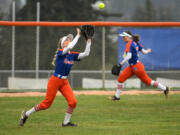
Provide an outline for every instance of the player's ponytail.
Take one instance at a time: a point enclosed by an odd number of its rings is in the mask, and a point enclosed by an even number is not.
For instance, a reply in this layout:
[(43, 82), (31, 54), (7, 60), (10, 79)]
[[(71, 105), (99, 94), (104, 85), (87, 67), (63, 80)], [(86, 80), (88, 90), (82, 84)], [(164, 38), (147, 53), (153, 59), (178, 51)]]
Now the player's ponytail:
[(125, 31), (126, 33), (132, 36), (132, 40), (137, 43), (137, 41), (138, 43), (140, 39), (140, 35), (136, 34), (133, 35), (131, 31)]
[[(57, 53), (60, 48), (63, 48), (63, 45), (64, 41), (62, 41), (64, 37), (63, 37), (61, 38), (60, 38), (57, 46), (58, 46), (56, 51), (54, 55), (54, 57), (52, 61), (52, 65), (55, 66), (56, 64), (55, 65)], [(65, 37), (70, 39), (72, 41), (73, 39), (73, 35), (71, 34), (69, 34), (66, 36)], [(63, 42), (63, 43), (62, 44), (62, 42)]]
[(61, 47), (61, 42), (62, 38), (60, 38), (60, 39), (57, 46), (58, 46), (56, 51), (54, 55), (54, 57), (52, 61), (52, 65), (55, 66), (56, 64), (55, 65), (57, 53), (58, 51)]
[(140, 37), (138, 34), (136, 34), (134, 35), (133, 36), (133, 41), (137, 43), (138, 41), (139, 43)]

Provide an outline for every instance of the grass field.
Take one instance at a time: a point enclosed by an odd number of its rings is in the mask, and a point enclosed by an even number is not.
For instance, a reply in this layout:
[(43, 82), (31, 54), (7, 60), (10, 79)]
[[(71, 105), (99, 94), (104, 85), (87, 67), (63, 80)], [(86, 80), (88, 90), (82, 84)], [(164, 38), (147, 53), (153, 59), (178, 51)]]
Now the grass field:
[(72, 121), (78, 124), (78, 127), (60, 127), (63, 120), (65, 111), (67, 106), (66, 102), (62, 96), (57, 96), (52, 106), (47, 110), (38, 112), (32, 115), (27, 121), (24, 127), (19, 127), (19, 120), (20, 114), (23, 109), (28, 109), (30, 108), (44, 99), (44, 97), (0, 97), (0, 135), (180, 135), (180, 94), (175, 95), (171, 95), (167, 101), (163, 95), (124, 95), (121, 97), (121, 101), (112, 101), (108, 100), (108, 96), (87, 96), (83, 95), (77, 96), (78, 105), (72, 117)]

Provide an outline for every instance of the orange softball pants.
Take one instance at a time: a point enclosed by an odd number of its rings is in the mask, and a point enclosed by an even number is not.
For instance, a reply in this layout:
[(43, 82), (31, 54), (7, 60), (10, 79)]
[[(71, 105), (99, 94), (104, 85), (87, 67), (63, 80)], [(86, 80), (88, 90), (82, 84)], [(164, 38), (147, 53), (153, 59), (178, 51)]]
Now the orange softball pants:
[(119, 76), (118, 78), (118, 82), (122, 83), (126, 81), (126, 80), (134, 75), (135, 75), (142, 81), (147, 85), (150, 86), (151, 84), (152, 79), (149, 77), (145, 71), (144, 66), (141, 62), (139, 62), (134, 65), (126, 67), (123, 71)]
[(53, 102), (57, 93), (58, 89), (66, 99), (68, 103), (68, 104), (71, 108), (75, 108), (77, 103), (77, 101), (70, 85), (67, 79), (58, 79), (60, 78), (53, 76), (55, 75), (52, 75), (49, 80), (48, 82), (46, 95), (45, 99), (41, 102), (39, 108), (40, 106), (39, 110), (43, 110), (49, 108)]

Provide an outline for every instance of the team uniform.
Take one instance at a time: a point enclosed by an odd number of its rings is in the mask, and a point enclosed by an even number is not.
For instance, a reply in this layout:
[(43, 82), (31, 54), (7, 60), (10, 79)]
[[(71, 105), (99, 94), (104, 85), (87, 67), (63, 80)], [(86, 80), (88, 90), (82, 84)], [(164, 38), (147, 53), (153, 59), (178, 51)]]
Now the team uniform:
[[(73, 41), (68, 44), (68, 46), (62, 49), (59, 49), (56, 54), (55, 69), (54, 73), (50, 78), (48, 82), (46, 96), (44, 100), (42, 102), (31, 109), (27, 111), (23, 111), (21, 115), (20, 124), (22, 127), (26, 121), (27, 118), (33, 113), (38, 111), (47, 109), (51, 106), (58, 91), (62, 93), (63, 97), (64, 96), (68, 103), (68, 105), (65, 116), (64, 121), (62, 124), (62, 126), (76, 126), (76, 124), (71, 123), (70, 120), (72, 113), (76, 106), (77, 102), (76, 98), (70, 85), (67, 78), (75, 61), (78, 61), (83, 58), (89, 55), (90, 52), (91, 40), (87, 42), (85, 50), (83, 53), (73, 52), (70, 51), (75, 45), (77, 42), (80, 36), (78, 34), (73, 40)], [(66, 36), (64, 37), (63, 37), (61, 42), (61, 46), (63, 45), (67, 38)]]
[(149, 85), (151, 84), (151, 80), (148, 75), (147, 75), (145, 71), (144, 66), (139, 60), (138, 56), (138, 52), (142, 50), (143, 48), (143, 46), (132, 41), (130, 41), (130, 42), (126, 44), (126, 46), (125, 53), (129, 53), (129, 51), (132, 55), (131, 59), (128, 60), (128, 64), (129, 64), (120, 75), (118, 79), (118, 82), (122, 83), (126, 81), (126, 79), (127, 79), (133, 76), (134, 75), (135, 75), (139, 78), (146, 84)]
[(76, 103), (77, 103), (76, 99), (72, 91), (72, 89), (67, 79), (67, 77), (69, 74), (72, 67), (74, 63), (74, 61), (79, 61), (78, 57), (79, 55), (79, 53), (75, 52), (69, 52), (64, 55), (62, 54), (63, 50), (64, 49), (62, 49), (58, 51), (56, 59), (56, 66), (54, 74), (53, 74), (49, 80), (47, 87), (47, 94), (45, 100), (41, 103), (36, 107), (36, 111), (45, 109), (49, 108), (53, 101), (55, 97), (58, 90), (59, 90), (66, 99), (68, 102), (69, 106), (68, 110), (71, 111), (76, 107)]
[[(147, 85), (149, 86), (153, 86), (159, 88), (164, 91), (164, 95), (165, 94), (167, 98), (168, 96), (169, 88), (156, 81), (152, 80), (147, 74), (145, 70), (144, 66), (139, 60), (138, 53), (141, 52), (144, 54), (148, 54), (149, 53), (148, 51), (144, 49), (143, 44), (142, 46), (139, 42), (135, 42), (132, 40), (129, 40), (127, 44), (126, 43), (125, 52), (127, 54), (121, 63), (123, 63), (123, 64), (128, 61), (128, 65), (120, 74), (118, 78), (117, 89), (115, 94), (116, 95), (112, 97), (112, 100), (120, 100), (120, 95), (122, 91), (123, 85), (123, 84), (126, 80), (134, 75), (135, 75), (143, 82)], [(124, 31), (120, 36), (125, 37), (125, 36), (130, 38), (131, 39), (133, 37)]]

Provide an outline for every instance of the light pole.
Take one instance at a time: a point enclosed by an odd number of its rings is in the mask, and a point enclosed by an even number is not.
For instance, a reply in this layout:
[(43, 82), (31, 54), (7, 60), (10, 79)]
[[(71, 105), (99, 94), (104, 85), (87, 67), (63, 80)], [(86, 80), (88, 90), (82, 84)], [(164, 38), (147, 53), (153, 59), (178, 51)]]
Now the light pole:
[[(11, 74), (11, 75), (14, 79), (15, 75), (15, 26), (12, 26), (12, 64), (11, 71), (12, 69)], [(14, 23), (15, 19), (15, 15), (16, 17), (15, 12), (15, 0), (13, 0), (12, 3), (12, 20)]]
[[(40, 28), (38, 25), (36, 28), (36, 79), (39, 78), (39, 48), (40, 34)], [(40, 3), (41, 2), (37, 1), (37, 17), (36, 21), (39, 22), (40, 20)]]

